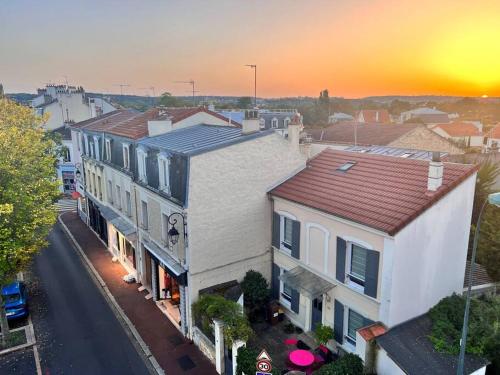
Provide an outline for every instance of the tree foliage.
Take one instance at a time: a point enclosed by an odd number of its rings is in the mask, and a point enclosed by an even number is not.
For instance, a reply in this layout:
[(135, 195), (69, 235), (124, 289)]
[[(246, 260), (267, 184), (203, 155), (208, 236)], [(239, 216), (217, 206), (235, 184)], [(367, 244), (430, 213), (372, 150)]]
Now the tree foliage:
[(319, 344), (325, 345), (327, 344), (329, 340), (333, 339), (334, 333), (333, 329), (329, 326), (328, 325), (318, 324), (315, 329), (314, 332), (314, 336), (316, 340)]
[(223, 331), (226, 345), (230, 346), (237, 340), (248, 341), (253, 332), (245, 315), (241, 306), (234, 301), (228, 300), (221, 296), (216, 294), (207, 294), (201, 296), (196, 302), (192, 304), (192, 309), (195, 320), (206, 327), (209, 323), (215, 319), (220, 320), (224, 323)]
[(237, 108), (244, 109), (248, 109), (252, 107), (253, 99), (250, 97), (246, 96), (244, 97), (240, 97), (237, 102)]
[(253, 270), (249, 270), (246, 274), (241, 284), (242, 289), (244, 294), (244, 299), (245, 305), (252, 309), (257, 307), (261, 307), (265, 305), (268, 301), (270, 296), (270, 292), (269, 285), (267, 281), (262, 274)]
[[(497, 350), (500, 344), (499, 340), (500, 336), (500, 297), (480, 297), (471, 300), (468, 333), (466, 347), (466, 353), (482, 356), (487, 358), (495, 364), (500, 365), (500, 351)], [(432, 321), (432, 327), (430, 339), (436, 350), (447, 353), (457, 355), (459, 352), (462, 327), (465, 308), (465, 297), (457, 295), (453, 295), (443, 299), (429, 311), (429, 315)], [(500, 371), (500, 367), (496, 368)]]
[(363, 367), (363, 363), (360, 357), (352, 353), (348, 353), (340, 358), (336, 361), (322, 366), (319, 370), (315, 372), (315, 375), (363, 375), (364, 368)]
[[(57, 156), (57, 145), (51, 138), (46, 136), (41, 126), (43, 119), (34, 115), (31, 109), (17, 104), (7, 99), (0, 99), (0, 287), (12, 281), (16, 274), (24, 269), (36, 252), (46, 245), (46, 237), (56, 219), (56, 210), (54, 204), (59, 195), (58, 186), (54, 168)], [(0, 307), (3, 317), (5, 311)]]
[(189, 105), (184, 101), (184, 100), (177, 97), (173, 96), (168, 92), (164, 92), (159, 98), (157, 104), (162, 106), (169, 107), (184, 107)]

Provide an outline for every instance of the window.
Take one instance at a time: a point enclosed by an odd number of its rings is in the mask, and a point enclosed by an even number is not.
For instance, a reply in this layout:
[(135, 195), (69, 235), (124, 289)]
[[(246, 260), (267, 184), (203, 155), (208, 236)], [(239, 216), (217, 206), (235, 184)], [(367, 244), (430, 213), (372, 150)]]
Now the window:
[(293, 222), (290, 218), (286, 217), (283, 217), (283, 237), (282, 242), (281, 242), (284, 247), (290, 250), (291, 250), (292, 246), (292, 240)]
[(126, 191), (126, 212), (128, 216), (132, 216), (131, 199), (131, 193), (128, 191)]
[(130, 168), (129, 155), (130, 157), (129, 150), (129, 145), (127, 144), (123, 144), (123, 168), (129, 170)]
[(167, 193), (168, 195), (170, 192), (170, 173), (169, 169), (170, 165), (170, 160), (166, 155), (162, 154), (161, 153), (158, 157), (159, 173), (159, 189)]
[(121, 187), (118, 185), (116, 185), (116, 204), (117, 208), (121, 210)]
[(288, 118), (285, 118), (283, 122), (284, 124), (284, 128), (288, 128), (288, 126), (291, 120), (289, 119), (291, 118), (286, 117)]
[(94, 136), (94, 147), (95, 159), (99, 161), (100, 159), (99, 144), (99, 140), (98, 136)]
[[(291, 288), (286, 284), (282, 281), (280, 279), (280, 302), (282, 303), (289, 308), (291, 307), (292, 292), (292, 288)], [(284, 274), (288, 271), (280, 267), (280, 275)]]
[(102, 200), (102, 190), (101, 177), (99, 176), (97, 176), (98, 182), (98, 188), (99, 200), (103, 201)]
[(139, 180), (143, 182), (147, 182), (146, 169), (146, 153), (143, 149), (138, 149), (137, 152), (138, 168)]
[(262, 116), (259, 120), (260, 128), (263, 129), (265, 128), (265, 120)]
[(113, 202), (113, 190), (112, 181), (110, 180), (108, 180), (108, 202), (112, 204)]
[(336, 169), (339, 171), (346, 172), (356, 164), (356, 163), (357, 162), (351, 161), (345, 163), (338, 168)]
[(89, 156), (92, 158), (94, 158), (94, 144), (91, 142), (89, 142)]
[(97, 190), (96, 177), (95, 173), (92, 173), (92, 177), (93, 187), (94, 196), (97, 197)]
[(62, 152), (61, 151), (62, 155), (63, 162), (71, 162), (71, 158), (70, 149), (68, 147), (64, 146), (63, 145)]
[(84, 135), (85, 149), (85, 153), (88, 157), (89, 155), (89, 144), (88, 135), (86, 134)]
[(363, 316), (356, 312), (350, 309), (348, 309), (348, 318), (347, 331), (346, 338), (349, 343), (353, 345), (356, 345), (356, 331), (364, 326), (364, 320)]
[(77, 140), (77, 148), (80, 153), (82, 150), (82, 141), (81, 134), (80, 132), (76, 132)]
[(142, 201), (141, 202), (142, 224), (142, 228), (146, 230), (148, 229), (148, 207), (146, 202)]
[(367, 250), (364, 248), (355, 244), (350, 244), (350, 250), (348, 256), (348, 268), (347, 272), (349, 277), (349, 284), (353, 286), (358, 286), (364, 289), (365, 284), (365, 280), (367, 259)]
[(162, 213), (162, 239), (165, 244), (167, 244), (168, 238), (168, 215), (164, 213)]
[(271, 127), (274, 128), (278, 128), (278, 120), (277, 118), (273, 118), (271, 121)]
[(105, 140), (106, 144), (106, 159), (107, 161), (111, 161), (111, 140), (109, 139), (107, 139)]

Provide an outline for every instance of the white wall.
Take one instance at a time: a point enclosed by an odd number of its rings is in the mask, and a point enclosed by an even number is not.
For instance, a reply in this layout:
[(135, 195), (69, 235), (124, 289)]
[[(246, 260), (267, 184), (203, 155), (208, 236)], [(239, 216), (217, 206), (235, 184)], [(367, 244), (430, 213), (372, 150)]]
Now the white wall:
[(183, 120), (177, 122), (173, 124), (173, 129), (178, 129), (185, 128), (191, 126), (200, 124), (217, 125), (227, 126), (230, 125), (228, 121), (223, 120), (217, 117), (205, 112), (199, 112)]
[(403, 375), (406, 373), (400, 369), (396, 364), (387, 354), (381, 347), (377, 352), (376, 363), (376, 370), (377, 374), (384, 375)]
[(224, 281), (236, 279), (240, 280), (249, 269), (253, 268), (270, 278), (271, 204), (267, 194), (268, 189), (289, 176), (305, 165), (305, 158), (297, 151), (292, 151), (288, 141), (276, 134), (272, 134), (192, 157), (190, 163), (190, 172), (187, 209), (190, 259), (190, 285), (192, 301), (196, 300), (199, 287), (208, 287)]
[(425, 313), (441, 299), (455, 292), (460, 293), (463, 287), (464, 276), (476, 175), (476, 173), (468, 178), (434, 205), (422, 214), (394, 237), (394, 247), (392, 263), (384, 261), (383, 266), (383, 274), (390, 279), (385, 281), (391, 285), (391, 289), (382, 301), (382, 309), (387, 312), (381, 321), (389, 327)]

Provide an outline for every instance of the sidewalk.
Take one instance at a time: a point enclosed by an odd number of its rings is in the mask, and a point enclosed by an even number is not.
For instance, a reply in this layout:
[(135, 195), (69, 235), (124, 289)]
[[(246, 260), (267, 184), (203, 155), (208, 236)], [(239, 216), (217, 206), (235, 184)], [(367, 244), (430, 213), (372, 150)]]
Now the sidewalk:
[(109, 290), (134, 326), (157, 361), (167, 375), (184, 373), (205, 375), (216, 374), (215, 367), (201, 352), (197, 347), (185, 338), (159, 309), (152, 300), (145, 300), (146, 291), (139, 292), (137, 283), (127, 284), (121, 279), (127, 273), (119, 263), (112, 263), (112, 256), (103, 244), (95, 235), (81, 220), (75, 212), (65, 212), (61, 218), (83, 250), (105, 283)]

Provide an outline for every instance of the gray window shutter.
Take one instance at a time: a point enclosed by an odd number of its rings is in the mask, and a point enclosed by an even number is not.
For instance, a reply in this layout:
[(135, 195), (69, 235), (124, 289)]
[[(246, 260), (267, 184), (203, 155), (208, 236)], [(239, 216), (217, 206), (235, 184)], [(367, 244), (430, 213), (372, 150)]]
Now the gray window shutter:
[(344, 343), (343, 342), (344, 322), (344, 305), (339, 302), (336, 299), (334, 302), (334, 339), (340, 344)]
[(299, 259), (300, 259), (300, 222), (298, 221), (291, 221), (293, 222), (292, 227), (292, 245), (291, 254), (294, 258)]
[(344, 284), (345, 280), (345, 273), (346, 251), (346, 242), (343, 238), (337, 237), (336, 264), (336, 279)]
[(379, 252), (372, 250), (367, 250), (367, 259), (365, 279), (365, 284), (364, 293), (369, 296), (375, 298), (377, 297), (378, 271), (379, 273)]
[(294, 312), (298, 314), (299, 312), (300, 294), (299, 292), (294, 289), (292, 289), (291, 304), (291, 310)]
[(272, 295), (273, 299), (279, 299), (280, 287), (279, 274), (280, 276), (280, 269), (277, 265), (273, 263), (272, 266)]
[(272, 234), (272, 245), (277, 248), (280, 248), (280, 216), (278, 213), (274, 212), (273, 213)]
[(364, 326), (362, 327), (366, 327), (373, 324), (375, 322), (365, 317), (363, 317), (364, 322)]

